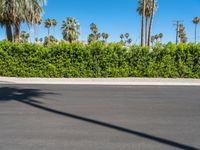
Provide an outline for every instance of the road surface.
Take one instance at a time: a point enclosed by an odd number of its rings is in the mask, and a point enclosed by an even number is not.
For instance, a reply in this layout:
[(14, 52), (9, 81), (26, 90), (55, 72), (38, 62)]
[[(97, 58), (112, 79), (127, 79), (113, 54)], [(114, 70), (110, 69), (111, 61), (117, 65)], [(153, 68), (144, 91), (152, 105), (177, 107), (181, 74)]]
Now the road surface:
[(72, 85), (0, 85), (0, 150), (174, 150), (178, 149), (189, 150), (196, 150), (200, 149), (200, 87), (152, 86), (112, 86)]

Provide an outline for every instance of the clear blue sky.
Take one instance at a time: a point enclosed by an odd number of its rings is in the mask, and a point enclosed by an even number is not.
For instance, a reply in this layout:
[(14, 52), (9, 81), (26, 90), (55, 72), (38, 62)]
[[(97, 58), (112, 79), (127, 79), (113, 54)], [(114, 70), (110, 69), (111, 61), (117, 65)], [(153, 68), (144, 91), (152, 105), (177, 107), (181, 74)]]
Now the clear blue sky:
[[(136, 13), (137, 5), (137, 0), (56, 0), (48, 0), (47, 4), (44, 8), (45, 12), (43, 16), (43, 21), (47, 18), (53, 18), (57, 19), (59, 23), (55, 31), (55, 35), (58, 39), (62, 39), (61, 28), (62, 20), (66, 19), (67, 17), (71, 16), (77, 19), (81, 26), (81, 33), (80, 40), (87, 40), (87, 37), (90, 32), (89, 27), (90, 23), (95, 22), (98, 26), (101, 32), (105, 32), (111, 34), (110, 41), (119, 41), (119, 34), (127, 32), (131, 34), (133, 41), (138, 43), (140, 41), (141, 17)], [(173, 25), (173, 20), (183, 20), (186, 27), (187, 35), (190, 41), (194, 41), (194, 26), (191, 21), (196, 16), (200, 16), (200, 0), (158, 0), (158, 10), (156, 14), (153, 29), (153, 34), (162, 32), (164, 35), (164, 42), (170, 41), (175, 42), (175, 28)], [(35, 27), (35, 35), (39, 37), (43, 37), (47, 34), (47, 30), (42, 26), (40, 27)], [(1, 39), (5, 38), (5, 31), (1, 29), (1, 33), (0, 37)], [(198, 39), (200, 42), (200, 28), (199, 26)], [(27, 30), (26, 25), (23, 25), (22, 29)], [(52, 28), (52, 33), (54, 33)]]

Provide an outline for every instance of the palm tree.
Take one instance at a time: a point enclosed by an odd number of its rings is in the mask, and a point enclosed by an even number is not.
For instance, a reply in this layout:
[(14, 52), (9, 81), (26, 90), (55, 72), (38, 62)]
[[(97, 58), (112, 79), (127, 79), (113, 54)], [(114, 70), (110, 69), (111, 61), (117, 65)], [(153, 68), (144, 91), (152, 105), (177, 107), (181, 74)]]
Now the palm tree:
[(98, 32), (100, 31), (99, 30), (96, 24), (95, 23), (91, 23), (90, 25), (90, 29), (92, 32), (88, 37), (88, 43), (90, 43), (96, 41), (97, 41), (101, 38), (102, 34)]
[(130, 34), (129, 33), (125, 33), (125, 35), (124, 35), (127, 40), (130, 36)]
[(79, 23), (72, 17), (68, 17), (66, 21), (63, 21), (62, 28), (61, 27), (62, 31), (62, 32), (64, 40), (65, 40), (71, 43), (74, 41), (78, 40), (80, 33), (79, 31), (80, 27)]
[(144, 46), (145, 45), (144, 40), (144, 24), (146, 9), (146, 0), (142, 0), (143, 4), (142, 18), (142, 22), (141, 35), (141, 46)]
[(91, 23), (90, 26), (90, 30), (96, 35), (99, 31), (99, 30), (96, 24), (95, 23)]
[(102, 33), (102, 37), (105, 43), (107, 43), (107, 39), (109, 38), (109, 34), (105, 33)]
[(152, 46), (154, 46), (155, 38), (155, 36), (152, 36), (151, 39)]
[(106, 43), (107, 41), (110, 36), (110, 35), (106, 33), (104, 38), (105, 38)]
[(150, 0), (152, 1), (151, 10), (151, 16), (149, 28), (148, 35), (148, 41), (147, 45), (150, 46), (151, 38), (151, 36), (153, 24), (155, 13), (157, 6), (157, 1), (155, 0)]
[(132, 39), (130, 37), (127, 41), (128, 44), (130, 45), (132, 43)]
[(162, 43), (163, 35), (164, 37), (163, 33), (160, 33), (159, 36), (161, 44)]
[[(151, 11), (152, 1), (150, 0), (146, 0), (146, 4), (145, 17), (145, 43), (147, 46), (148, 38), (148, 29), (149, 19), (151, 15)], [(143, 4), (144, 6), (143, 2), (144, 4), (143, 0), (139, 0), (138, 3), (138, 7), (137, 11), (141, 17), (143, 14)]]
[(126, 45), (124, 46), (129, 45), (132, 43), (132, 39), (130, 38), (130, 34), (128, 33), (124, 33), (126, 34), (121, 34), (120, 36), (121, 40), (121, 44)]
[(37, 36), (35, 39), (36, 44), (37, 43), (38, 43), (39, 40)]
[(45, 20), (44, 25), (45, 23), (45, 28), (47, 28), (48, 32), (48, 38), (50, 35), (50, 29), (52, 25), (52, 20), (49, 18)]
[(43, 42), (43, 38), (41, 38), (39, 40), (41, 44)]
[(160, 38), (158, 34), (156, 34), (154, 38), (155, 38), (156, 42), (158, 42), (159, 38)]
[(46, 46), (53, 43), (57, 43), (58, 41), (54, 36), (50, 35), (49, 37), (45, 37), (44, 40), (44, 45)]
[(88, 43), (90, 43), (94, 41), (96, 41), (96, 36), (94, 34), (90, 34), (88, 37)]
[(37, 24), (41, 21), (41, 13), (43, 12), (42, 5), (47, 1), (45, 0), (34, 0), (30, 1), (24, 0), (16, 0), (13, 2), (18, 2), (13, 6), (15, 6), (14, 8), (13, 15), (14, 13), (13, 17), (14, 27), (14, 38), (15, 42), (19, 41), (20, 31), (20, 27), (22, 22), (26, 22), (30, 25)]
[(121, 41), (119, 42), (124, 43), (124, 34), (121, 34), (120, 37)]
[(5, 25), (6, 30), (7, 40), (11, 42), (13, 41), (13, 37), (12, 39), (13, 36), (12, 31), (12, 26), (11, 28), (12, 24), (12, 21), (10, 19), (6, 18), (5, 18), (1, 16), (0, 19), (0, 23), (1, 27), (4, 27)]
[(200, 22), (200, 18), (199, 17), (195, 17), (193, 20), (193, 22), (195, 26), (195, 44), (197, 41), (197, 26)]
[(1, 0), (0, 3), (0, 23), (1, 25), (6, 27), (6, 30), (7, 38), (9, 41), (13, 41), (13, 37), (12, 28), (13, 26), (14, 36), (14, 41), (18, 42), (20, 37), (20, 27), (22, 22), (25, 22), (31, 25), (33, 24), (37, 24), (41, 18), (40, 16), (43, 10), (42, 11), (42, 6), (45, 2), (45, 0), (5, 0)]
[(23, 43), (28, 42), (28, 40), (30, 36), (30, 34), (25, 32), (26, 31), (22, 31), (20, 35), (21, 40)]
[(54, 19), (52, 19), (52, 25), (54, 28), (54, 34), (55, 32), (55, 27), (57, 26), (58, 22)]

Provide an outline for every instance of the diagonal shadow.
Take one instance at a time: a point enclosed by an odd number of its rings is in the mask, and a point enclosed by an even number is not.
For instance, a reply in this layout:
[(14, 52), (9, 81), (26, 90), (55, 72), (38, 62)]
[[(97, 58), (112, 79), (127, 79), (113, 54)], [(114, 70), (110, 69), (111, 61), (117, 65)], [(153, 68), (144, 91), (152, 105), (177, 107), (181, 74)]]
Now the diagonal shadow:
[(178, 148), (184, 150), (200, 150), (199, 148), (194, 147), (180, 143), (170, 140), (162, 138), (148, 134), (130, 129), (119, 126), (101, 121), (100, 121), (93, 119), (88, 118), (65, 112), (64, 112), (57, 110), (41, 105), (42, 103), (38, 101), (36, 101), (32, 98), (40, 97), (46, 94), (54, 94), (52, 93), (45, 93), (40, 90), (36, 89), (27, 89), (7, 88), (0, 88), (0, 101), (9, 101), (14, 100), (27, 105), (52, 113), (66, 117), (79, 120), (90, 123), (94, 124), (108, 128), (122, 132), (136, 136), (154, 141), (160, 143), (173, 147)]

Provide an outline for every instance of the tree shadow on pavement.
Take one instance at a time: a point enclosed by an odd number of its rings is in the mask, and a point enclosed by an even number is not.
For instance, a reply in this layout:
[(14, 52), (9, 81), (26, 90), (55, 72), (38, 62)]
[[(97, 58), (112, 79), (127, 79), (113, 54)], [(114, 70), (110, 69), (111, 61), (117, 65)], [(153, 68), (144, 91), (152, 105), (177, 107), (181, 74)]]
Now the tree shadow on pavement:
[(200, 150), (199, 148), (198, 148), (183, 144), (170, 140), (163, 138), (162, 138), (145, 133), (137, 131), (123, 127), (109, 123), (92, 119), (85, 117), (69, 113), (57, 110), (44, 106), (44, 104), (39, 101), (33, 99), (38, 98), (39, 98), (47, 94), (55, 94), (53, 93), (46, 93), (41, 90), (37, 89), (22, 89), (5, 87), (1, 87), (0, 90), (0, 102), (13, 101), (17, 101), (30, 106), (36, 108), (52, 113), (66, 117), (86, 122), (115, 130), (129, 134), (143, 138), (153, 141), (170, 146), (176, 148), (184, 150)]
[(37, 89), (24, 89), (16, 88), (12, 87), (14, 88), (6, 87), (1, 87), (0, 90), (0, 102), (14, 101), (25, 102), (36, 103), (41, 104), (43, 103), (37, 100), (34, 99), (39, 98), (40, 98), (45, 95), (48, 94), (55, 94), (53, 93), (49, 93), (41, 91), (43, 90)]

